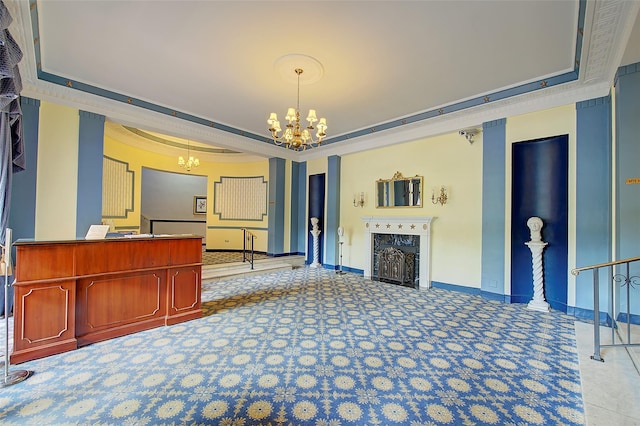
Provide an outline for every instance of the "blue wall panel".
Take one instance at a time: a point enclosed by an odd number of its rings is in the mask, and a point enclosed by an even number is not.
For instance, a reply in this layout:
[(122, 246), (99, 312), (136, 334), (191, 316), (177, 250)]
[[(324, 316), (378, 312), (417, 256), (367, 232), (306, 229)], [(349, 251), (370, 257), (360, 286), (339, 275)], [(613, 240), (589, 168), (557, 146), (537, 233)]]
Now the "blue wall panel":
[(483, 124), (483, 167), (482, 186), (483, 190), (482, 197), (482, 259), (481, 288), (483, 292), (488, 293), (504, 294), (505, 252), (504, 234), (505, 212), (505, 177), (506, 119), (501, 119)]
[(298, 218), (298, 225), (297, 254), (305, 254), (307, 237), (306, 236), (307, 225), (306, 218), (307, 182), (307, 163), (303, 161), (300, 165), (298, 184), (298, 195), (299, 211), (297, 212)]
[(285, 171), (286, 161), (281, 158), (269, 158), (269, 194), (268, 217), (268, 242), (267, 246), (268, 254), (274, 256), (282, 255), (284, 250), (284, 231)]
[(290, 238), (290, 253), (296, 255), (301, 255), (305, 254), (306, 230), (306, 222), (305, 220), (306, 206), (305, 202), (306, 198), (306, 162), (294, 162), (292, 164), (291, 191), (291, 215)]
[[(640, 184), (635, 183), (640, 177), (640, 144), (637, 139), (640, 134), (640, 63), (622, 67), (618, 70), (616, 86), (616, 150), (616, 256), (617, 260), (640, 256)], [(640, 314), (640, 289), (634, 288), (630, 297), (631, 309), (631, 314)], [(631, 268), (630, 275), (640, 275), (640, 265), (637, 261)], [(621, 307), (626, 306), (626, 296), (623, 291), (620, 298)]]
[[(300, 163), (292, 161), (291, 168), (291, 194), (290, 207), (291, 211), (290, 220), (290, 253), (295, 255), (298, 251), (297, 245), (298, 239), (298, 235), (300, 232), (300, 218), (299, 214), (300, 206), (300, 198), (298, 197), (299, 187)], [(303, 207), (304, 203), (302, 203)]]
[[(611, 232), (612, 226), (611, 192), (612, 174), (611, 103), (610, 96), (576, 103), (577, 129), (576, 153), (577, 157), (576, 202), (576, 268), (610, 261), (612, 246)], [(591, 272), (578, 275), (576, 282), (576, 307), (593, 309), (593, 280)], [(602, 307), (608, 306), (608, 279), (602, 275), (600, 297)]]
[(21, 97), (23, 136), (26, 161), (26, 169), (13, 175), (11, 199), (11, 208), (9, 222), (9, 227), (13, 229), (13, 239), (34, 238), (35, 234), (36, 189), (37, 177), (39, 118), (40, 101), (25, 97)]
[(77, 238), (84, 238), (91, 224), (100, 224), (102, 219), (102, 186), (103, 174), (104, 116), (80, 110), (79, 131), (78, 175), (76, 234)]
[(326, 250), (325, 257), (323, 262), (328, 268), (335, 269), (339, 263), (339, 244), (337, 232), (340, 220), (340, 184), (341, 158), (335, 155), (328, 157), (327, 189), (326, 228), (325, 232), (326, 244), (325, 243)]

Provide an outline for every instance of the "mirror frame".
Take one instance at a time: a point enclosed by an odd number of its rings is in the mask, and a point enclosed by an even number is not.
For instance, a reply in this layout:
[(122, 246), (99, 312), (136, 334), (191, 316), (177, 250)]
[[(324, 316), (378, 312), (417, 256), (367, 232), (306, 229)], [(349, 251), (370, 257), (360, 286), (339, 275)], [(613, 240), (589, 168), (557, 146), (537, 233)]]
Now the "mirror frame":
[[(376, 208), (396, 208), (411, 207), (409, 208), (423, 207), (423, 177), (418, 175), (411, 177), (405, 177), (398, 171), (389, 179), (379, 179), (376, 181), (375, 192)], [(395, 196), (396, 189), (401, 186), (405, 187), (403, 196)], [(419, 195), (415, 196), (416, 187)], [(408, 190), (409, 197), (406, 196)]]

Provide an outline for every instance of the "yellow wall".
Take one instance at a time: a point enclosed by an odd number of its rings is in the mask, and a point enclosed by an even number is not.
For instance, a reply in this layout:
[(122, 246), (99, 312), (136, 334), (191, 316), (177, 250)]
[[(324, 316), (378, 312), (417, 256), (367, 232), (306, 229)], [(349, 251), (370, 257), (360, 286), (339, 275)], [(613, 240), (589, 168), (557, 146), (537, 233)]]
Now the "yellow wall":
[[(341, 160), (340, 225), (345, 228), (345, 243), (343, 247), (343, 266), (363, 270), (365, 265), (363, 216), (433, 216), (431, 244), (431, 280), (479, 289), (481, 279), (482, 135), (477, 136), (474, 143), (470, 144), (456, 133), (452, 133), (360, 153), (344, 155)], [(40, 109), (39, 148), (38, 157), (48, 159), (38, 163), (35, 235), (37, 239), (54, 239), (75, 238), (79, 115), (76, 109), (43, 102)], [(511, 143), (569, 133), (569, 169), (570, 189), (569, 212), (569, 264), (575, 264), (575, 140), (576, 114), (573, 104), (544, 111), (508, 118), (506, 127), (505, 250), (505, 284), (510, 282), (510, 265)], [(105, 138), (104, 155), (126, 162), (136, 175), (135, 182), (134, 210), (128, 218), (114, 220), (116, 227), (138, 229), (140, 224), (141, 168), (146, 167), (183, 174), (174, 157), (151, 153)], [(391, 178), (396, 171), (408, 176), (424, 176), (423, 208), (376, 209), (375, 204), (375, 180)], [(267, 251), (268, 218), (258, 221), (222, 221), (210, 210), (207, 214), (207, 247), (214, 249), (242, 249), (242, 233), (240, 227), (256, 228), (256, 251)], [(269, 161), (265, 160), (251, 163), (202, 163), (192, 174), (207, 176), (207, 196), (213, 200), (213, 183), (223, 176), (269, 176)], [(327, 158), (307, 161), (307, 175), (328, 173)], [(445, 184), (450, 195), (446, 205), (433, 205), (430, 199), (432, 191)], [(291, 161), (286, 161), (285, 206), (289, 206), (291, 199)], [(284, 251), (289, 252), (290, 219), (291, 212), (285, 207)], [(567, 273), (569, 283), (568, 304), (575, 304), (575, 280)], [(365, 207), (353, 207), (353, 196), (361, 192), (365, 193)], [(504, 288), (505, 295), (511, 288)]]
[(76, 234), (77, 181), (78, 167), (79, 110), (41, 101), (39, 120), (38, 147), (37, 180), (36, 187), (35, 238), (41, 240), (75, 239)]
[[(371, 216), (433, 216), (431, 246), (431, 279), (438, 282), (476, 288), (481, 288), (482, 227), (482, 134), (476, 136), (474, 143), (470, 144), (456, 133), (452, 133), (361, 153), (347, 155), (342, 158), (340, 212), (342, 225), (345, 229), (345, 242), (343, 248), (343, 265), (361, 270), (369, 260), (364, 252), (364, 231), (362, 217)], [(568, 264), (575, 264), (575, 222), (576, 138), (576, 114), (574, 104), (509, 118), (506, 125), (505, 196), (505, 294), (510, 294), (511, 176), (511, 143), (565, 134), (569, 134), (569, 243)], [(424, 177), (424, 189), (423, 208), (375, 208), (375, 180), (390, 179), (397, 170), (405, 176), (420, 175)], [(450, 199), (444, 206), (431, 204), (432, 190), (436, 190), (442, 185), (446, 185)], [(569, 305), (575, 304), (575, 279), (567, 272)], [(362, 192), (365, 194), (365, 207), (353, 207), (353, 196)]]
[[(343, 249), (343, 265), (362, 270), (368, 260), (364, 251), (364, 225), (361, 218), (365, 216), (433, 216), (431, 244), (432, 251), (431, 266), (431, 280), (470, 287), (480, 287), (481, 256), (482, 138), (478, 136), (472, 145), (456, 133), (344, 156), (341, 163), (341, 224), (345, 229), (345, 241)], [(423, 207), (375, 208), (375, 180), (392, 178), (397, 171), (407, 177), (417, 175), (424, 176)], [(449, 200), (444, 206), (431, 204), (431, 189), (437, 189), (442, 185), (446, 186), (449, 193)], [(353, 206), (353, 195), (365, 192), (365, 204), (362, 208)]]
[[(243, 248), (243, 233), (237, 228), (262, 228), (263, 230), (248, 229), (257, 237), (254, 242), (254, 249), (258, 251), (267, 252), (268, 246), (267, 236), (268, 220), (266, 215), (262, 221), (240, 221), (220, 220), (218, 215), (213, 215), (213, 209), (207, 212), (207, 249), (221, 249), (238, 250)], [(246, 163), (207, 163), (208, 179), (208, 187), (207, 194), (210, 200), (213, 200), (213, 188), (214, 182), (219, 182), (221, 176), (245, 177), (254, 176), (264, 176), (266, 182), (269, 178), (269, 164), (268, 160), (258, 162)], [(208, 229), (212, 227), (220, 227), (216, 229)], [(204, 168), (202, 162), (200, 168)], [(233, 228), (231, 229), (220, 229), (222, 228)]]
[[(126, 219), (114, 219), (115, 228), (140, 229), (141, 180), (141, 171), (143, 167), (177, 173), (185, 173), (184, 169), (178, 166), (176, 158), (146, 151), (124, 144), (110, 138), (106, 137), (104, 147), (105, 155), (129, 164), (129, 169), (135, 172), (134, 201), (134, 209)], [(237, 250), (243, 248), (243, 232), (238, 228), (262, 228), (250, 231), (257, 237), (254, 243), (254, 250), (267, 252), (267, 236), (268, 220), (266, 216), (262, 221), (237, 221), (219, 220), (219, 216), (213, 214), (213, 209), (209, 208), (206, 215), (207, 225), (207, 231), (206, 240), (208, 249), (222, 249)], [(266, 182), (269, 178), (269, 167), (268, 160), (246, 163), (217, 163), (202, 161), (197, 169), (192, 169), (190, 175), (207, 176), (207, 199), (213, 200), (214, 182), (219, 181), (221, 176), (247, 177), (252, 176), (264, 176)], [(214, 204), (210, 201), (209, 206)]]

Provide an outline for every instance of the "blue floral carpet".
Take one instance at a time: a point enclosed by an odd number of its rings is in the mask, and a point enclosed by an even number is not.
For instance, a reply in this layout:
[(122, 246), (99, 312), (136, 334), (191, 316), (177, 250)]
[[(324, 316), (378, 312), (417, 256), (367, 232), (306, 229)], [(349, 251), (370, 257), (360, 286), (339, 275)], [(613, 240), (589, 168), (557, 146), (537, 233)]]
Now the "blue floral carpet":
[(424, 291), (366, 280), (354, 274), (339, 275), (323, 269), (301, 268), (292, 271), (203, 283), (203, 319), (146, 331), (11, 367), (35, 372), (24, 382), (0, 389), (0, 424), (15, 425), (275, 425), (580, 425), (585, 423), (573, 322), (573, 318), (557, 312), (543, 313), (526, 310), (526, 305), (494, 303), (472, 295), (436, 289)]

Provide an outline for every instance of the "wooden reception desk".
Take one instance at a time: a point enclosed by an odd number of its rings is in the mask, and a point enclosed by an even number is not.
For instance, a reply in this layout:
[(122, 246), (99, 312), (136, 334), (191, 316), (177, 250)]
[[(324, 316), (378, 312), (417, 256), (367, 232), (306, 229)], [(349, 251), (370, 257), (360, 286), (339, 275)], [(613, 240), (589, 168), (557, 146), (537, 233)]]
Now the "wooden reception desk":
[(165, 236), (157, 237), (119, 238), (99, 240), (41, 241), (17, 241), (14, 293), (14, 342), (11, 363), (19, 363), (75, 349), (80, 346), (164, 325), (170, 325), (201, 317), (201, 285), (202, 239), (195, 236)]

